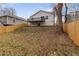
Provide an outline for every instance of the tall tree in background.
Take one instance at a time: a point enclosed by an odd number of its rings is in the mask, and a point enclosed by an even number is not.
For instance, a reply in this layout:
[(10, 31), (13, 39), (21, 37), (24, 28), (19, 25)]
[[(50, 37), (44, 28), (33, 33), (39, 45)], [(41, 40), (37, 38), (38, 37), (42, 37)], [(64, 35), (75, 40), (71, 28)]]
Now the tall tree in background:
[(63, 31), (63, 27), (62, 18), (62, 13), (63, 3), (57, 3), (57, 4), (54, 8), (57, 18), (56, 24), (57, 30), (58, 32), (62, 32)]

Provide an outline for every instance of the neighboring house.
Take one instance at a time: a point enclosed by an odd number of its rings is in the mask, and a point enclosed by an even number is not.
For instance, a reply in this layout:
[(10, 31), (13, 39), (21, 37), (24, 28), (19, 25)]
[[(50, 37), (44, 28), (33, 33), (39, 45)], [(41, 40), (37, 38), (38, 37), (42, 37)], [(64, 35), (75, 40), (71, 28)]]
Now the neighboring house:
[(41, 10), (37, 12), (31, 16), (30, 17), (28, 21), (33, 25), (36, 26), (38, 25), (35, 23), (41, 23), (40, 26), (51, 26), (55, 23), (55, 19), (53, 18), (55, 18), (53, 14), (53, 12), (49, 12)]
[(79, 19), (79, 11), (77, 10), (75, 11), (70, 12), (67, 16), (67, 22), (71, 22)]
[(9, 25), (13, 25), (20, 24), (26, 21), (25, 20), (25, 19), (17, 16), (13, 16), (3, 15), (5, 16), (0, 16), (0, 24)]

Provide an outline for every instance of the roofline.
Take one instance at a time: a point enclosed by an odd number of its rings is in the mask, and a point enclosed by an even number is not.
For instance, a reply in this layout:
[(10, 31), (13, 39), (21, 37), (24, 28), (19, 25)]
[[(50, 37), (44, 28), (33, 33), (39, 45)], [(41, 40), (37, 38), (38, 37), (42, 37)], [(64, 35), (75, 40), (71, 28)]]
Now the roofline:
[(46, 13), (53, 14), (53, 12), (43, 11), (45, 10), (39, 10), (39, 11), (35, 13), (31, 16), (30, 17), (34, 16), (35, 15), (41, 11)]

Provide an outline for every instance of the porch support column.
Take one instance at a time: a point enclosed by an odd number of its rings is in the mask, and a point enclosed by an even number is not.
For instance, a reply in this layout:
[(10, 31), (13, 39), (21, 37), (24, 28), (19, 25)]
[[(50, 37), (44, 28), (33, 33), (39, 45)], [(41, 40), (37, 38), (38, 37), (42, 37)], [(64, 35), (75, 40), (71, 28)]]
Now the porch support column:
[(7, 19), (6, 23), (8, 24), (8, 17), (7, 15)]

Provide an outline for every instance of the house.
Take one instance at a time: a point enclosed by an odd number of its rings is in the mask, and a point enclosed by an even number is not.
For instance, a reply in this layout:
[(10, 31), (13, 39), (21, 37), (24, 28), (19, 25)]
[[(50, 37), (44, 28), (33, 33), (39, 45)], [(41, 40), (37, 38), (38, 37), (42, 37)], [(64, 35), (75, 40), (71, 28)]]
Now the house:
[(0, 16), (0, 23), (4, 25), (15, 25), (20, 24), (26, 21), (24, 20), (26, 19), (16, 16), (4, 15), (5, 16)]
[(41, 10), (37, 12), (31, 16), (30, 17), (28, 21), (34, 26), (40, 25), (41, 26), (52, 26), (55, 22), (55, 21), (54, 17), (55, 19), (54, 14), (55, 13), (51, 12)]
[(69, 12), (67, 16), (67, 22), (71, 22), (79, 19), (79, 11), (77, 10), (75, 11)]

